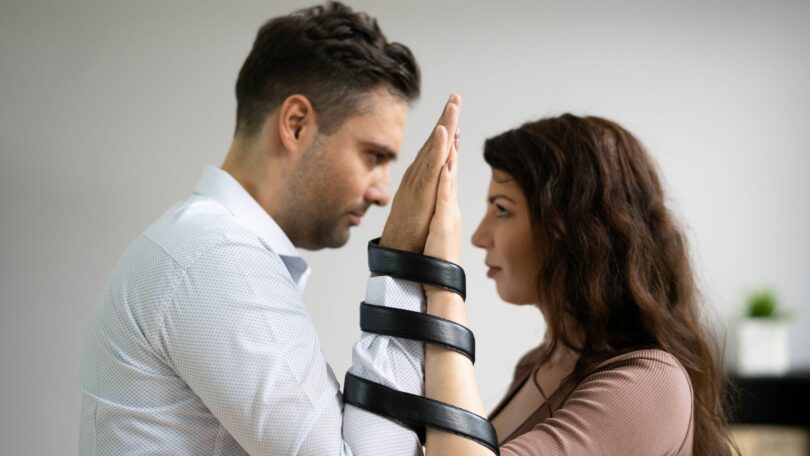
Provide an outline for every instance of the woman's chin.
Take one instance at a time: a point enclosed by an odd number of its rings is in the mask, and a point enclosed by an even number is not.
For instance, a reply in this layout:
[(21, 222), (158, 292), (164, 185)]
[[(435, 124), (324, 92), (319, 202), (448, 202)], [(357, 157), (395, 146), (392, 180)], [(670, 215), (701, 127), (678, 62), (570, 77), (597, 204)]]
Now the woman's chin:
[(537, 300), (529, 293), (522, 293), (504, 286), (497, 282), (496, 283), (496, 289), (498, 294), (502, 301), (514, 305), (522, 306), (525, 305), (535, 305)]

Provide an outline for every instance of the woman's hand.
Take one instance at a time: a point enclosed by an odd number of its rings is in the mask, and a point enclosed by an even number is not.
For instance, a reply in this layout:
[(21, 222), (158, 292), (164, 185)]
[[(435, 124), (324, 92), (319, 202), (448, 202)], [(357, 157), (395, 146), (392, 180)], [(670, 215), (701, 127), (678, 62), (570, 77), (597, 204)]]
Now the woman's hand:
[(458, 202), (457, 185), (458, 134), (456, 134), (450, 146), (450, 152), (447, 160), (441, 170), (436, 196), (435, 210), (429, 225), (429, 230), (423, 254), (456, 263), (460, 262), (460, 247), (461, 215)]

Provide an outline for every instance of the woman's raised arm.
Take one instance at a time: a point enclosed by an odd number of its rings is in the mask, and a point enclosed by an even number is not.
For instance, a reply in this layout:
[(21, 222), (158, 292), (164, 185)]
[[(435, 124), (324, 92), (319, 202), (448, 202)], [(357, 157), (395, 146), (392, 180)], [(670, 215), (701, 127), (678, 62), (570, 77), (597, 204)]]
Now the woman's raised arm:
[[(474, 368), (471, 360), (458, 352), (432, 344), (426, 344), (425, 361), (425, 396), (484, 416), (484, 409), (478, 388)], [(432, 219), (424, 254), (457, 263), (460, 255), (460, 225), (461, 219), (457, 195), (457, 179), (458, 137), (452, 144), (448, 161), (442, 170), (437, 195), (436, 208)], [(490, 456), (492, 451), (475, 441), (446, 432), (428, 428), (426, 445), (428, 455), (447, 455), (462, 454), (472, 456)], [(467, 327), (468, 321), (464, 300), (457, 294), (437, 287), (425, 286), (428, 314), (447, 319)]]

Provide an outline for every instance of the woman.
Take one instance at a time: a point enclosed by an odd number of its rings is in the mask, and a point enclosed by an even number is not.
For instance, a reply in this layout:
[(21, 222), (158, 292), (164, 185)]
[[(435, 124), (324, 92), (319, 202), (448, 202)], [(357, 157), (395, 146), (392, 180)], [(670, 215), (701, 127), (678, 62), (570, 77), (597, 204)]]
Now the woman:
[[(566, 115), (525, 124), (486, 141), (483, 156), (492, 169), (487, 211), (471, 241), (486, 252), (486, 261), (501, 298), (513, 304), (538, 306), (548, 326), (546, 341), (519, 360), (509, 392), (490, 417), (498, 435), (502, 455), (723, 455), (731, 453), (721, 400), (724, 377), (708, 333), (702, 324), (685, 239), (666, 207), (664, 194), (652, 161), (637, 140), (620, 126), (603, 118)], [(484, 415), (471, 362), (459, 353), (429, 344), (426, 353), (426, 396)], [(424, 254), (459, 262), (460, 219), (456, 195), (456, 152), (452, 152), (440, 179), (436, 208)], [(467, 325), (464, 303), (455, 293), (425, 286), (429, 313)], [(427, 442), (428, 454), (491, 454), (485, 447), (454, 435), (429, 429)]]

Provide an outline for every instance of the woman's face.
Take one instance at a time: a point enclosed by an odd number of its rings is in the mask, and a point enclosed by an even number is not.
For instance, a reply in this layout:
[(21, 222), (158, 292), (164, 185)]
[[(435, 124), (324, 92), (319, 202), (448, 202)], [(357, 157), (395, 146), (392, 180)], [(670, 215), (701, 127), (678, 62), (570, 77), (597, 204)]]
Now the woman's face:
[(487, 211), (472, 237), (472, 244), (486, 250), (487, 275), (494, 280), (500, 297), (505, 301), (516, 304), (538, 304), (537, 287), (537, 279), (540, 268), (540, 260), (532, 234), (529, 207), (524, 193), (510, 175), (502, 171), (494, 170), (489, 184)]

